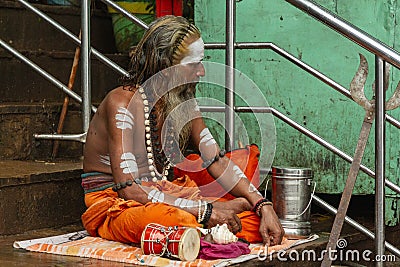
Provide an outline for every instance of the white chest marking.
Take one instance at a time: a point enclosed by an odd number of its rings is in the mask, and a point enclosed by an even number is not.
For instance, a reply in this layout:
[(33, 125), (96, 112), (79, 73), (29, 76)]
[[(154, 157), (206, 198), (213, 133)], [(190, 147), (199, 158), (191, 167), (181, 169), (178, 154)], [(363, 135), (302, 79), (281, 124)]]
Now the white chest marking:
[(111, 165), (110, 160), (110, 159), (109, 155), (100, 155), (100, 162), (104, 164), (109, 166)]

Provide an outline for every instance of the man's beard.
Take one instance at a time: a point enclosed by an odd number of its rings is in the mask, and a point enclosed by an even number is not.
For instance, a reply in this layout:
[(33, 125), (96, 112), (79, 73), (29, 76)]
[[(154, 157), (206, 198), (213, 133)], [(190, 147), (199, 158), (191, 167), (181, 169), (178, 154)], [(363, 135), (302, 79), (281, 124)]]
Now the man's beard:
[(179, 151), (183, 154), (189, 142), (192, 128), (191, 121), (194, 117), (197, 103), (194, 97), (195, 89), (196, 84), (192, 83), (190, 84), (185, 84), (168, 91), (163, 97), (163, 103), (162, 114), (164, 114), (164, 125), (168, 128), (164, 130), (163, 136), (165, 136), (165, 133), (172, 132), (174, 136), (175, 140), (179, 140)]

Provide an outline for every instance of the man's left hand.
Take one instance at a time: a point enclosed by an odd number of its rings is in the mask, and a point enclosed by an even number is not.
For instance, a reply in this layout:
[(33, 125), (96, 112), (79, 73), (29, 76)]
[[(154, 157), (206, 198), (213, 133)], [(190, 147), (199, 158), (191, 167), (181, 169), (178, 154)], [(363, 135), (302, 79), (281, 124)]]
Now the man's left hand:
[(263, 239), (263, 242), (265, 245), (272, 246), (281, 244), (283, 237), (285, 233), (283, 228), (272, 206), (268, 205), (262, 206), (261, 213), (260, 224), (259, 231)]

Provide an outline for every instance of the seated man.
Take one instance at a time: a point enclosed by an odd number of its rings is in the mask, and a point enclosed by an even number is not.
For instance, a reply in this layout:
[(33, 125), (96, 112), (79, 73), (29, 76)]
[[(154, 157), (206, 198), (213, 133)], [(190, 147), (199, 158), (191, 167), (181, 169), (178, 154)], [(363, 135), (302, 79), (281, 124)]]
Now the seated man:
[[(167, 226), (211, 227), (225, 223), (232, 232), (252, 242), (262, 242), (269, 245), (280, 245), (284, 231), (269, 201), (265, 200), (255, 187), (251, 184), (241, 169), (221, 151), (204, 122), (194, 97), (196, 84), (206, 72), (201, 62), (204, 55), (204, 44), (197, 28), (182, 17), (164, 16), (153, 22), (132, 54), (130, 76), (123, 79), (123, 85), (109, 92), (100, 105), (90, 124), (84, 150), (84, 156), (82, 182), (85, 192), (85, 203), (88, 208), (82, 217), (83, 224), (90, 234), (112, 240), (128, 243), (139, 243), (143, 229), (149, 223), (157, 223)], [(199, 188), (188, 175), (173, 179), (173, 167), (178, 168), (178, 162), (182, 160), (181, 151), (185, 150), (189, 141), (200, 151), (201, 166), (228, 192), (237, 198), (217, 202), (219, 195), (209, 198), (202, 197)]]

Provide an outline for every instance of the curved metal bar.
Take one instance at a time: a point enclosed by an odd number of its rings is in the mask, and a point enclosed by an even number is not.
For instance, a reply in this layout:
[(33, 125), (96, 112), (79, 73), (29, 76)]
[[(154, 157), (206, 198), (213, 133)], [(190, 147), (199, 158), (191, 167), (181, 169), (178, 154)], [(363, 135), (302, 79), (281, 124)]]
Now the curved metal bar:
[(86, 133), (82, 133), (80, 134), (34, 134), (34, 137), (37, 139), (47, 139), (58, 140), (62, 140), (67, 141), (65, 140), (72, 141), (77, 141), (83, 143), (85, 143), (86, 139)]
[(386, 110), (392, 110), (400, 106), (400, 80), (399, 83), (398, 83), (394, 93), (390, 99), (386, 102)]
[(289, 3), (320, 21), (339, 33), (378, 56), (400, 69), (400, 55), (397, 51), (383, 43), (357, 27), (339, 17), (327, 9), (313, 2), (305, 0), (285, 0)]
[[(0, 45), (16, 57), (39, 73), (39, 74), (52, 83), (59, 89), (60, 89), (65, 93), (71, 97), (73, 99), (79, 103), (82, 103), (82, 99), (78, 94), (71, 90), (57, 79), (53, 76), (41, 68), (36, 64), (21, 54), (16, 50), (10, 46), (5, 42), (1, 39), (0, 40)], [(95, 113), (98, 109), (92, 105), (91, 110)]]
[[(235, 43), (235, 48), (240, 49), (270, 49), (288, 60), (318, 79), (350, 99), (353, 100), (350, 93), (348, 89), (344, 87), (325, 75), (310, 66), (297, 58), (283, 49), (273, 43), (267, 42), (257, 42), (241, 43)], [(204, 48), (211, 49), (225, 49), (225, 43), (207, 43)], [(400, 129), (400, 122), (391, 116), (386, 113), (386, 120), (394, 126)]]
[(365, 95), (364, 90), (366, 81), (368, 74), (368, 63), (365, 57), (361, 54), (359, 54), (360, 58), (360, 64), (358, 69), (350, 84), (350, 92), (352, 96), (352, 98), (355, 102), (366, 110), (371, 111), (374, 109), (373, 101), (368, 100)]
[[(55, 28), (63, 33), (78, 45), (81, 46), (81, 40), (76, 36), (72, 33), (63, 27), (58, 23), (42, 12), (32, 5), (23, 0), (16, 0), (19, 2), (27, 8), (42, 18)], [(121, 67), (105, 56), (98, 52), (95, 48), (91, 47), (91, 51), (93, 54), (95, 56), (102, 62), (114, 70), (125, 76), (129, 76), (129, 73)]]

